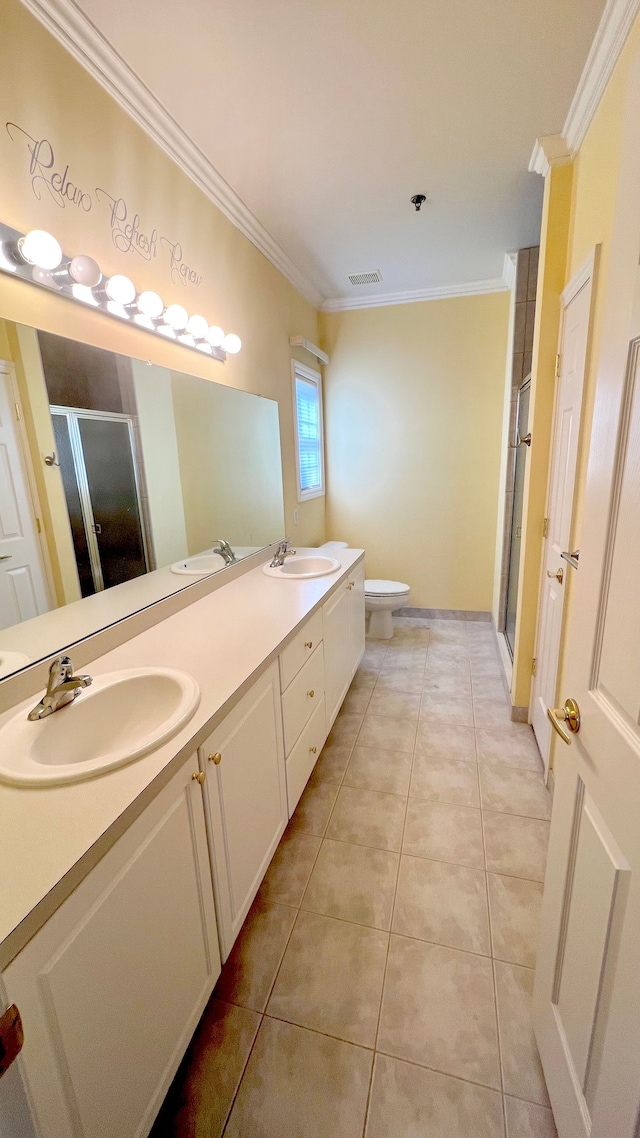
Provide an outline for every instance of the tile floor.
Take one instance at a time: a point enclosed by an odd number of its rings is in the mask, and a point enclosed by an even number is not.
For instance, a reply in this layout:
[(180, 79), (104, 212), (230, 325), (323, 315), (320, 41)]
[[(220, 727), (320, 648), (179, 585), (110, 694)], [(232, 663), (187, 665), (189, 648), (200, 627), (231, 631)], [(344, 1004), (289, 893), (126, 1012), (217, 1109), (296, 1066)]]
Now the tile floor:
[(551, 809), (531, 728), (511, 722), (492, 633), (486, 623), (399, 618), (392, 642), (368, 641), (366, 654), (307, 788), (290, 823), (155, 1126), (152, 1138), (477, 1138), (553, 1138), (556, 1134), (531, 1028), (530, 1008), (537, 925)]

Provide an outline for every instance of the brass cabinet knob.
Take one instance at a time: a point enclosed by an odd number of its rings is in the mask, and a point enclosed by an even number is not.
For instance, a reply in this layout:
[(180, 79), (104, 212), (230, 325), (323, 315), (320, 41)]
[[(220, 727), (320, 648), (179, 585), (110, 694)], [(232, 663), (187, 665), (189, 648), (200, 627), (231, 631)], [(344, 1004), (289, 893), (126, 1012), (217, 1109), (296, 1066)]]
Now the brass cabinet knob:
[(305, 642), (305, 647), (311, 649), (313, 646), (313, 642), (309, 641), (310, 642)]
[(547, 571), (547, 578), (555, 578), (561, 585), (563, 582), (563, 578), (564, 574), (562, 566), (555, 571), (556, 572)]
[(354, 581), (350, 581), (349, 584), (349, 588), (351, 588), (355, 587), (356, 582)]
[(315, 694), (314, 690), (312, 689), (307, 692), (308, 697), (313, 698)]
[(317, 753), (317, 749), (316, 746), (311, 746), (309, 749), (311, 753), (315, 754)]
[(216, 765), (220, 764), (222, 757), (220, 751), (215, 753), (208, 756), (209, 761), (211, 761)]
[(205, 780), (205, 772), (194, 772), (192, 775), (192, 780), (199, 782), (201, 786)]
[(547, 715), (551, 723), (555, 730), (567, 744), (571, 744), (571, 737), (570, 733), (574, 734), (579, 732), (580, 728), (580, 712), (577, 702), (572, 698), (568, 698), (563, 707), (554, 709), (550, 708), (547, 709)]

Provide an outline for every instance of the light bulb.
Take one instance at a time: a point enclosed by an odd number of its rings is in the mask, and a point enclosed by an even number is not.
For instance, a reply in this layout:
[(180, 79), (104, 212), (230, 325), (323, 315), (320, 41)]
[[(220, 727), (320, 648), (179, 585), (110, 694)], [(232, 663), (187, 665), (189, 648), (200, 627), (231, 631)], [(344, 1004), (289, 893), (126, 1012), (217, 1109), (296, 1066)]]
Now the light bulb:
[(96, 261), (88, 255), (80, 255), (73, 258), (68, 265), (68, 272), (73, 281), (81, 285), (92, 287), (97, 286), (100, 282), (102, 275), (100, 268)]
[(56, 239), (46, 231), (40, 230), (32, 230), (17, 242), (20, 254), (25, 261), (42, 269), (52, 270), (58, 267), (62, 260), (62, 250)]
[(188, 312), (180, 304), (171, 304), (166, 310), (164, 314), (164, 318), (167, 324), (177, 331), (183, 330), (186, 326), (189, 320)]
[(87, 285), (86, 285), (76, 283), (72, 285), (72, 295), (78, 300), (96, 307), (99, 306), (91, 288)]
[(131, 303), (134, 299), (136, 295), (136, 290), (132, 281), (124, 275), (117, 274), (109, 278), (106, 283), (105, 288), (108, 299), (120, 305), (125, 305)]
[(157, 332), (163, 335), (168, 338), (176, 339), (176, 334), (174, 330), (170, 325), (166, 324), (160, 324), (157, 329)]
[(133, 318), (135, 323), (136, 323), (140, 326), (152, 331), (156, 331), (156, 326), (151, 318), (144, 314), (138, 312)]
[(160, 317), (164, 309), (164, 303), (159, 295), (152, 291), (145, 291), (137, 298), (137, 309), (144, 315), (152, 319)]
[(209, 344), (213, 347), (219, 347), (222, 343), (225, 337), (224, 331), (219, 326), (211, 326), (206, 334), (206, 338)]
[(237, 354), (241, 349), (242, 343), (239, 337), (234, 334), (229, 334), (223, 339), (222, 346), (223, 350), (230, 354)]
[(187, 331), (197, 340), (204, 339), (208, 331), (208, 324), (205, 318), (199, 315), (191, 316), (187, 324)]

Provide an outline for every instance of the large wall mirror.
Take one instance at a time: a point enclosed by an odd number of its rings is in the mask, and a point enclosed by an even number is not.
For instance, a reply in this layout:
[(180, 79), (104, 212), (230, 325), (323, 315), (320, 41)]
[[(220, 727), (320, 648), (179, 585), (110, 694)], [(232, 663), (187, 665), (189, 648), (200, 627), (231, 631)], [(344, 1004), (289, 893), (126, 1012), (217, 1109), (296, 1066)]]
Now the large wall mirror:
[(285, 532), (278, 407), (275, 401), (0, 319), (0, 679), (279, 540)]

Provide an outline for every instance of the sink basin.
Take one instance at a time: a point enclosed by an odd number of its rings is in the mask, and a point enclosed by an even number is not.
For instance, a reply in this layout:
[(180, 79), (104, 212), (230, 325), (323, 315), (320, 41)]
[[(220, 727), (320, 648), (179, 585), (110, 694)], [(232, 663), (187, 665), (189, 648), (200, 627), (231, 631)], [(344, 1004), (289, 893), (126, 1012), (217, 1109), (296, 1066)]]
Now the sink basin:
[(5, 651), (0, 648), (0, 678), (8, 675), (22, 668), (31, 662), (29, 657), (22, 653), (11, 651)]
[(267, 563), (262, 569), (266, 575), (288, 579), (298, 579), (318, 577), (330, 574), (341, 568), (341, 564), (338, 560), (324, 556), (310, 556), (305, 555), (298, 557), (294, 556), (287, 558), (282, 566), (274, 567)]
[(184, 560), (173, 563), (170, 567), (171, 572), (178, 575), (197, 576), (210, 574), (224, 568), (225, 564), (224, 558), (219, 555), (212, 552), (208, 552), (192, 556)]
[(0, 731), (0, 781), (21, 786), (41, 787), (84, 780), (134, 761), (163, 744), (189, 720), (198, 706), (200, 695), (198, 684), (188, 673), (166, 668), (146, 668), (125, 670), (100, 676), (71, 703), (36, 723), (27, 720), (28, 707), (10, 719)]

